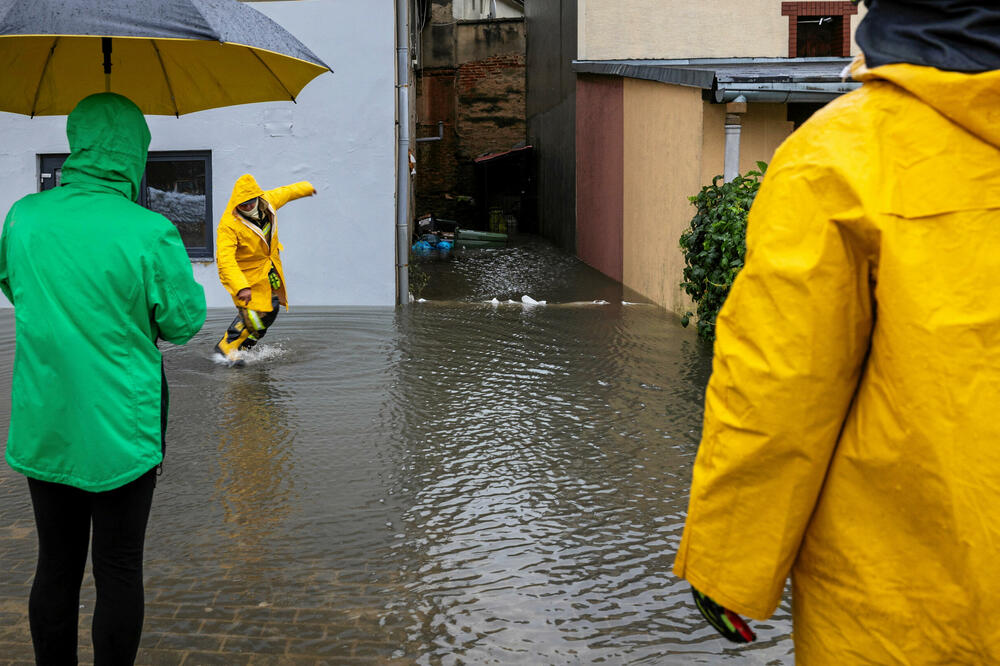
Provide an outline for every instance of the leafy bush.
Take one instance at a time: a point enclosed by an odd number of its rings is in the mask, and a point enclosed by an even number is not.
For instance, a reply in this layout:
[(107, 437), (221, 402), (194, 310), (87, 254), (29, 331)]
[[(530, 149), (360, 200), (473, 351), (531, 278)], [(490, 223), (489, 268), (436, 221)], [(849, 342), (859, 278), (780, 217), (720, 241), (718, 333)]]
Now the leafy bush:
[[(680, 285), (697, 305), (697, 326), (699, 339), (709, 342), (714, 341), (716, 317), (729, 292), (734, 279), (743, 266), (746, 249), (746, 226), (747, 216), (767, 167), (765, 162), (757, 162), (758, 170), (752, 170), (727, 183), (719, 184), (723, 176), (716, 176), (710, 186), (703, 187), (698, 196), (688, 197), (697, 210), (688, 230), (680, 237), (680, 246), (684, 254), (686, 266), (683, 273), (684, 280)], [(694, 313), (688, 312), (682, 317), (682, 325), (687, 326)]]

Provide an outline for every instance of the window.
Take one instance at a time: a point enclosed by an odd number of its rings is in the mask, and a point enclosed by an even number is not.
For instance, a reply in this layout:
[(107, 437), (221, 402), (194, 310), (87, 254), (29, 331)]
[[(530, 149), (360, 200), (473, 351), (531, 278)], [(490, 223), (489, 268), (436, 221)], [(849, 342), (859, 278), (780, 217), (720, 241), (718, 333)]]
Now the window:
[(459, 20), (479, 20), (489, 18), (494, 18), (496, 14), (495, 4), (495, 0), (456, 0), (453, 4), (453, 17)]
[[(141, 184), (138, 203), (149, 209), (162, 214), (174, 223), (191, 258), (200, 259), (211, 259), (213, 255), (213, 232), (211, 202), (211, 151), (190, 151), (186, 152), (149, 152), (143, 179)], [(41, 178), (40, 191), (61, 185), (62, 165), (68, 155), (40, 155)]]
[(211, 206), (210, 152), (171, 153), (159, 152), (148, 155), (145, 175), (140, 192), (140, 204), (167, 217), (177, 226), (184, 244), (192, 258), (211, 258), (213, 254)]
[(841, 48), (841, 43), (843, 16), (798, 16), (797, 21), (797, 38), (796, 57), (829, 57), (846, 55)]
[(851, 16), (857, 14), (857, 6), (850, 2), (802, 2), (782, 2), (781, 13), (789, 18), (789, 57), (846, 57), (850, 55), (851, 43)]

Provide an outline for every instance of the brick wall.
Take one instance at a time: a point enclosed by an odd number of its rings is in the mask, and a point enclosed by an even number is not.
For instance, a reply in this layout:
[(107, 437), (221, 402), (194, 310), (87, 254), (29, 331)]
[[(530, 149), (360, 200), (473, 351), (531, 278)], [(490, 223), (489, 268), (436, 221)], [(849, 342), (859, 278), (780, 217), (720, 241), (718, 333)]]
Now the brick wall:
[(453, 220), (456, 212), (456, 201), (444, 197), (456, 191), (458, 162), (455, 158), (458, 145), (458, 136), (455, 131), (455, 70), (450, 68), (430, 71), (425, 70), (416, 82), (417, 100), (417, 115), (416, 138), (439, 136), (439, 121), (443, 123), (442, 140), (413, 143), (417, 161), (417, 172), (414, 184), (415, 213), (418, 218), (429, 213)]
[(472, 190), (475, 185), (472, 160), (486, 153), (504, 151), (524, 141), (526, 136), (525, 92), (525, 55), (501, 55), (461, 66), (458, 71), (457, 109), (458, 157), (460, 161), (457, 184), (463, 190)]
[[(430, 213), (476, 227), (475, 206), (461, 198), (477, 196), (473, 159), (485, 153), (505, 151), (526, 139), (526, 116), (525, 55), (523, 22), (504, 21), (496, 23), (478, 22), (460, 23), (454, 35), (455, 66), (425, 69), (417, 74), (417, 137), (434, 137), (438, 135), (438, 121), (444, 121), (443, 140), (416, 143), (417, 171), (415, 182), (416, 215)], [(432, 47), (439, 52), (446, 44), (436, 44)]]

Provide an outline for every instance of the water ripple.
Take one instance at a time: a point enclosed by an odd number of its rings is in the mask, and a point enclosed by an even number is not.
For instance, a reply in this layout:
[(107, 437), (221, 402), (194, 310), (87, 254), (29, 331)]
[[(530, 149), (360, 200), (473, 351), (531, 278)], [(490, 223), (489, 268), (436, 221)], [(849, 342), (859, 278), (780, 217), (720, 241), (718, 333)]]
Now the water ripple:
[[(544, 247), (462, 255), (445, 268), (463, 295), (443, 293), (442, 272), (432, 273), (427, 302), (403, 308), (298, 308), (281, 316), (249, 366), (238, 369), (212, 363), (212, 346), (233, 316), (226, 310), (212, 311), (205, 328), (187, 347), (164, 347), (172, 398), (167, 460), (158, 486), (147, 544), (148, 587), (165, 590), (207, 589), (234, 604), (346, 610), (368, 642), (392, 647), (386, 657), (422, 664), (482, 663), (581, 664), (792, 663), (787, 606), (769, 623), (756, 623), (760, 641), (746, 650), (731, 650), (700, 618), (690, 601), (688, 586), (670, 574), (686, 511), (688, 480), (698, 441), (710, 355), (676, 319), (656, 308), (621, 305), (639, 299), (581, 263)], [(0, 557), (30, 556), (31, 515), (22, 481), (6, 468), (0, 471)], [(9, 382), (13, 324), (10, 317), (0, 323), (0, 381)], [(526, 294), (547, 305), (493, 307), (484, 300), (519, 300)]]

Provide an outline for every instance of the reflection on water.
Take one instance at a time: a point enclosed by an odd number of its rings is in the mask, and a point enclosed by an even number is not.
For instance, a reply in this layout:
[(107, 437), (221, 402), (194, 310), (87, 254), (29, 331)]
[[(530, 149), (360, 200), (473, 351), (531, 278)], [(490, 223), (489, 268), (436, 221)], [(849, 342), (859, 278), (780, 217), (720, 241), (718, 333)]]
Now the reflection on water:
[(218, 443), (219, 472), (215, 482), (216, 497), (223, 510), (224, 530), (219, 537), (234, 547), (233, 560), (256, 564), (265, 543), (281, 536), (281, 527), (295, 502), (294, 491), (295, 472), (292, 451), (294, 435), (288, 419), (289, 398), (272, 379), (268, 369), (254, 364), (243, 371), (226, 373), (216, 413), (217, 423), (214, 436)]
[[(157, 491), (147, 544), (147, 597), (196, 605), (203, 612), (245, 608), (271, 611), (288, 656), (307, 649), (341, 658), (363, 655), (425, 664), (508, 663), (792, 663), (787, 608), (770, 623), (755, 623), (760, 641), (747, 650), (732, 649), (702, 622), (690, 602), (687, 586), (669, 573), (686, 510), (688, 480), (700, 429), (702, 395), (710, 366), (709, 353), (673, 317), (650, 305), (623, 305), (622, 287), (543, 244), (456, 256), (450, 263), (429, 264), (428, 302), (397, 309), (295, 309), (278, 321), (247, 368), (233, 369), (212, 362), (212, 344), (233, 315), (218, 309), (192, 344), (164, 351), (172, 389), (168, 458)], [(10, 526), (31, 520), (22, 486), (6, 466), (0, 472), (0, 552), (27, 555), (9, 545)], [(12, 347), (12, 317), (0, 313), (0, 390), (8, 391)], [(524, 293), (549, 303), (543, 306), (489, 305), (490, 298), (519, 300)], [(232, 635), (249, 634), (252, 624), (235, 621), (225, 628)], [(319, 629), (310, 624), (320, 611), (338, 619)]]

